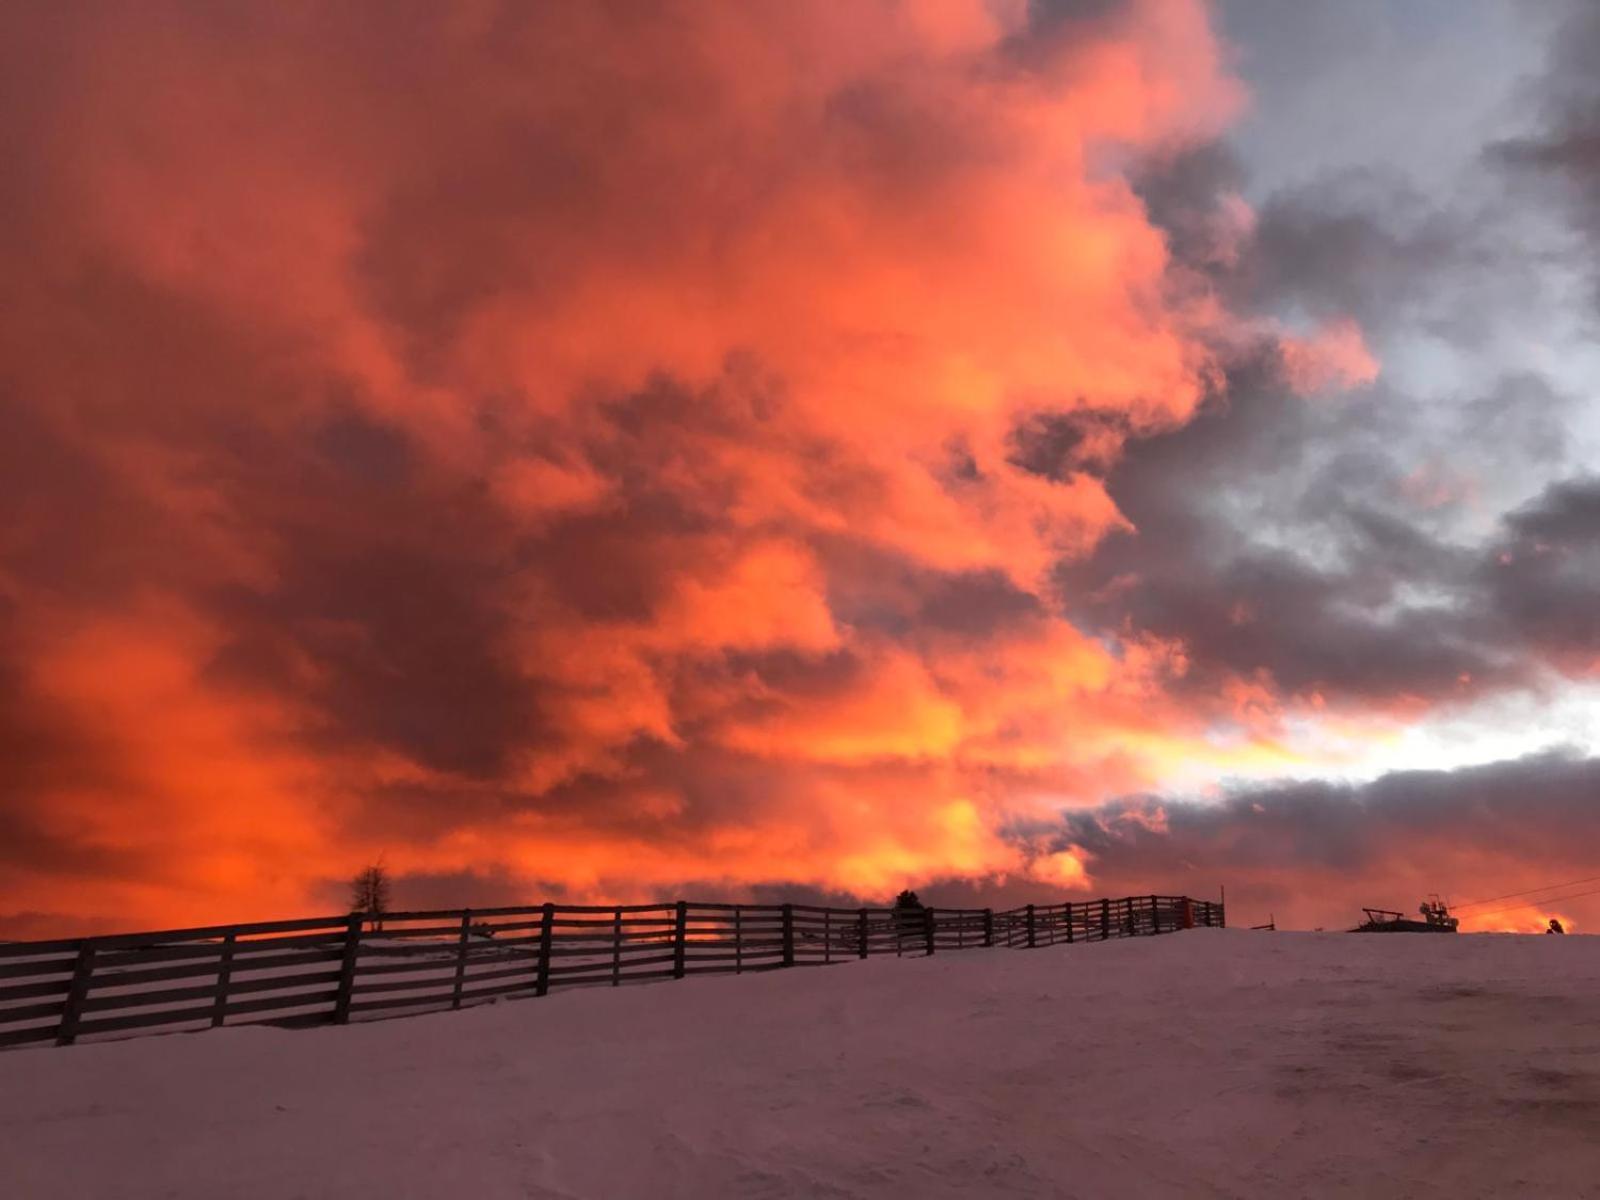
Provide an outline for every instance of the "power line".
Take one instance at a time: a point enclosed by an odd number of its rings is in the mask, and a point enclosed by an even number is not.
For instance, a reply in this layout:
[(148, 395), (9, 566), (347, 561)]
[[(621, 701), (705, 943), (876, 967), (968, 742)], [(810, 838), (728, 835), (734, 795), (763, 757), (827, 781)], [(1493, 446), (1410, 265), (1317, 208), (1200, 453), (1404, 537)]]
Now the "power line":
[(1471, 917), (1486, 917), (1526, 909), (1537, 909), (1572, 900), (1600, 894), (1600, 887), (1573, 893), (1542, 898), (1530, 901), (1525, 901), (1468, 915)]
[(1472, 918), (1486, 917), (1527, 908), (1538, 908), (1574, 899), (1600, 894), (1600, 888), (1593, 888), (1579, 892), (1542, 898), (1513, 904), (1479, 913), (1470, 914)]
[(1493, 903), (1499, 901), (1572, 886), (1583, 883), (1600, 882), (1600, 876), (1593, 876), (1506, 894), (1481, 900), (1452, 905), (1451, 909), (1456, 910)]
[(1532, 899), (1495, 907), (1484, 912), (1471, 914), (1475, 916), (1483, 916), (1525, 908), (1534, 908), (1571, 899), (1600, 894), (1600, 888), (1589, 888), (1577, 892), (1538, 897)]

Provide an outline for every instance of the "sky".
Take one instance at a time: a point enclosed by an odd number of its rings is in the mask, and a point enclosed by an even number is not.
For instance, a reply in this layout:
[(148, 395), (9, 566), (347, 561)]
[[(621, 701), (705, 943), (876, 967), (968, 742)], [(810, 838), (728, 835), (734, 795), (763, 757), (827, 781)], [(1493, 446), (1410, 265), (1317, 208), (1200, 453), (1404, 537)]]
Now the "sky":
[[(1599, 15), (1587, 4), (1087, 0), (765, 5), (458, 3), (357, 7), (188, 4), (0, 10), (0, 722), (0, 937), (40, 936), (338, 911), (356, 871), (382, 861), (403, 907), (692, 897), (882, 902), (906, 885), (942, 905), (1226, 890), (1233, 922), (1345, 927), (1365, 904), (1410, 910), (1431, 891), (1463, 903), (1600, 875), (1600, 348)], [(1592, 882), (1549, 904), (1465, 907), (1473, 928), (1600, 927)]]

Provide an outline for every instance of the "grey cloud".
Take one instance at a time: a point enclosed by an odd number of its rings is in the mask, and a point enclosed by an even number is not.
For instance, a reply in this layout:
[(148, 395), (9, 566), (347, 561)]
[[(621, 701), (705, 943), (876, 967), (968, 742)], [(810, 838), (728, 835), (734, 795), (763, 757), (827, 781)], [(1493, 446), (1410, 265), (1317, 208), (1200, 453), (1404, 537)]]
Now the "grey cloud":
[[(1186, 880), (1212, 888), (1225, 882), (1236, 923), (1265, 918), (1268, 911), (1301, 925), (1355, 923), (1362, 905), (1411, 907), (1428, 891), (1441, 891), (1459, 903), (1595, 874), (1589, 848), (1600, 841), (1600, 760), (1561, 753), (1549, 754), (1451, 771), (1398, 771), (1361, 785), (1310, 781), (1234, 790), (1219, 802), (1130, 798), (1096, 809), (1065, 813), (1046, 845), (1087, 851), (1097, 893), (1136, 893)], [(1015, 830), (1017, 837), (1038, 841), (1041, 827)], [(1574, 903), (1581, 911), (1600, 911), (1593, 898)]]
[(1591, 284), (1593, 301), (1600, 307), (1600, 78), (1594, 66), (1600, 55), (1600, 10), (1582, 0), (1575, 0), (1563, 9), (1567, 15), (1550, 39), (1544, 70), (1529, 84), (1535, 115), (1531, 130), (1501, 140), (1486, 148), (1487, 161), (1504, 169), (1513, 178), (1553, 197), (1577, 234), (1577, 264)]
[(1481, 571), (1498, 614), (1516, 635), (1558, 664), (1580, 675), (1589, 673), (1600, 660), (1600, 478), (1589, 476), (1555, 483), (1531, 503), (1511, 514), (1506, 520), (1506, 536)]

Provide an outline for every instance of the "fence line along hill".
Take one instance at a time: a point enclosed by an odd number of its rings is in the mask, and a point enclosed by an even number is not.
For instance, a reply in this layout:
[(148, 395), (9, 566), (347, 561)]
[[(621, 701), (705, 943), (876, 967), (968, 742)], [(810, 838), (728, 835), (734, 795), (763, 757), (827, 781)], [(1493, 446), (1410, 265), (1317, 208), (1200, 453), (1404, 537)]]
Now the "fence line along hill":
[(1151, 895), (1009, 909), (832, 908), (799, 904), (751, 905), (690, 902), (613, 906), (545, 905), (340, 916), (44, 941), (0, 943), (0, 1047), (14, 1047), (251, 1023), (310, 1025), (455, 1008), (509, 997), (542, 996), (556, 988), (620, 985), (701, 975), (828, 965), (882, 955), (922, 955), (983, 948), (1032, 948), (1225, 925), (1223, 905), (1189, 898)]

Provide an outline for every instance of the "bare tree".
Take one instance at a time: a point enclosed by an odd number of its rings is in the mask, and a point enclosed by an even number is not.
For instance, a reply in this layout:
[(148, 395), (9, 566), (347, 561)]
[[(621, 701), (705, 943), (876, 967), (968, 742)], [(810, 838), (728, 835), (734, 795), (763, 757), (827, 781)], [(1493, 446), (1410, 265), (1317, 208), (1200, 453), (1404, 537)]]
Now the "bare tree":
[(383, 916), (388, 911), (391, 894), (391, 880), (381, 860), (360, 871), (351, 881), (351, 911), (367, 915), (373, 931), (381, 931)]

